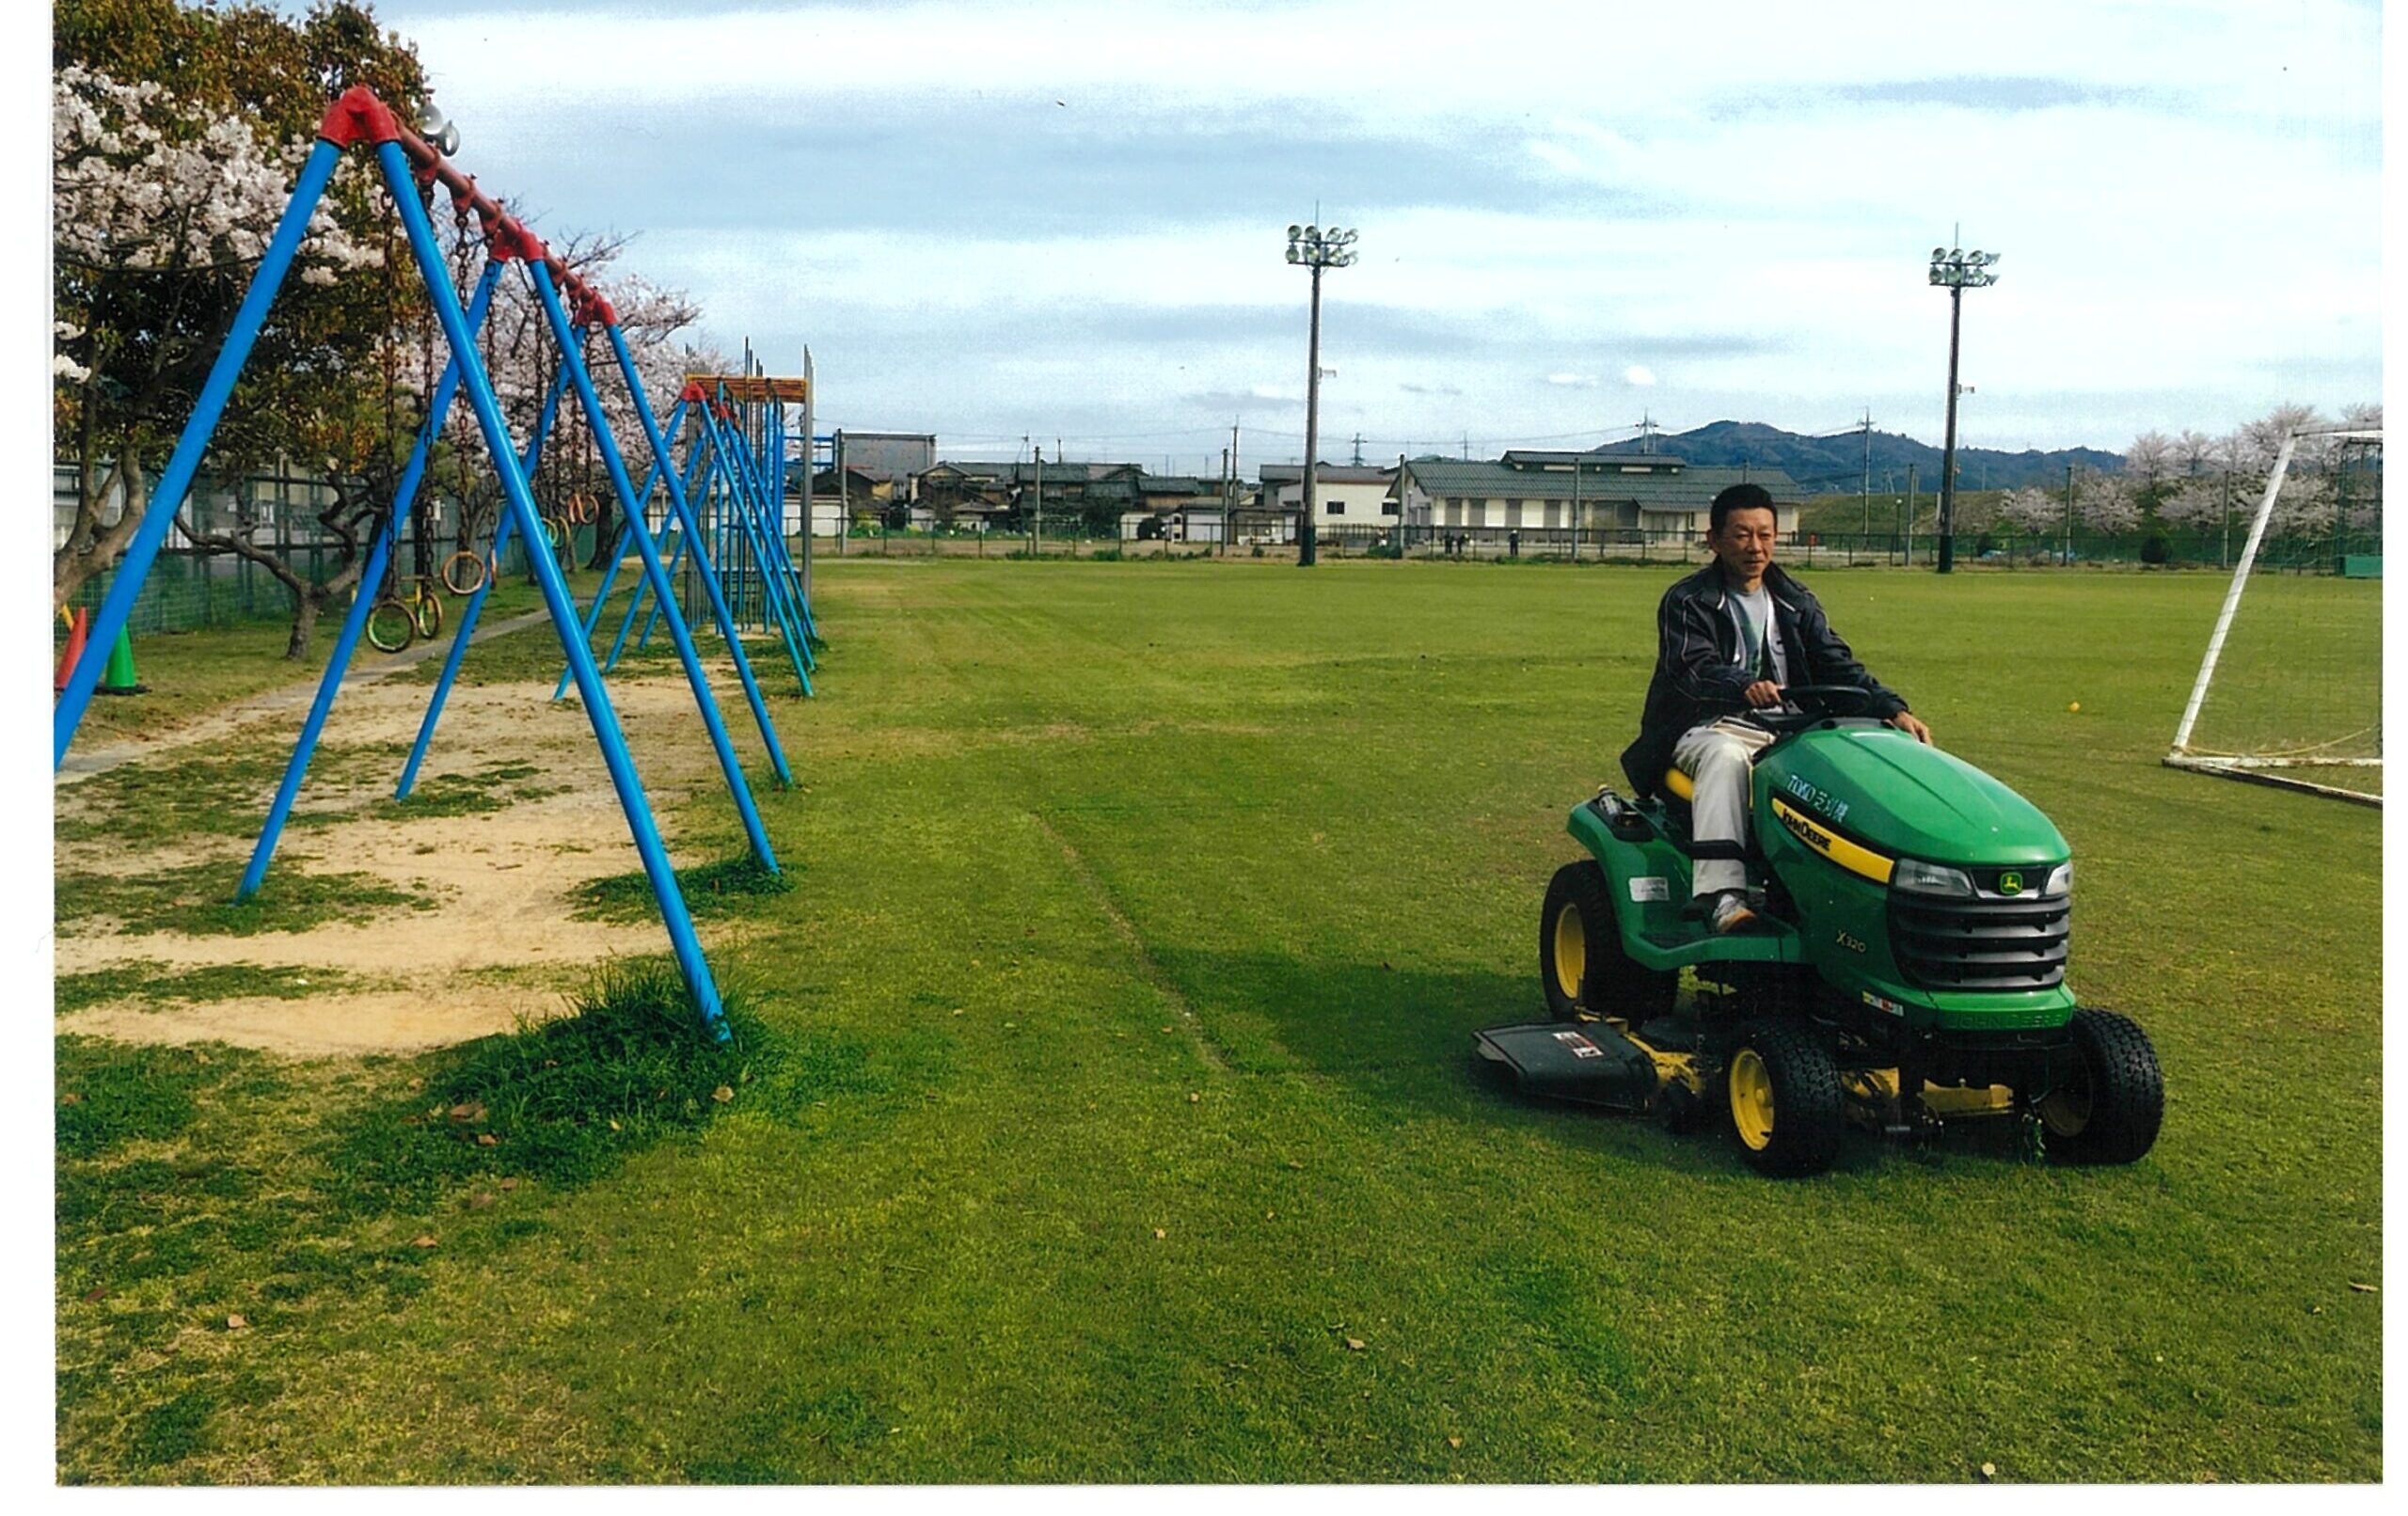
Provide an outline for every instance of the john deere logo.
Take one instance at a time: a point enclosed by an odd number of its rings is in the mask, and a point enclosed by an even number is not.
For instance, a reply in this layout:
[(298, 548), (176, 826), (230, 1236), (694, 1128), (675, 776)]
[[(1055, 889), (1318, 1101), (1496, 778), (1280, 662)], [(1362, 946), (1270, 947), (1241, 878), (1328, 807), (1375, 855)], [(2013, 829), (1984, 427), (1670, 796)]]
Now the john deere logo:
[(2023, 889), (2023, 882), (2020, 872), (2008, 871), (2001, 874), (1998, 882), (1998, 888), (2001, 894), (2011, 895), (2019, 894)]

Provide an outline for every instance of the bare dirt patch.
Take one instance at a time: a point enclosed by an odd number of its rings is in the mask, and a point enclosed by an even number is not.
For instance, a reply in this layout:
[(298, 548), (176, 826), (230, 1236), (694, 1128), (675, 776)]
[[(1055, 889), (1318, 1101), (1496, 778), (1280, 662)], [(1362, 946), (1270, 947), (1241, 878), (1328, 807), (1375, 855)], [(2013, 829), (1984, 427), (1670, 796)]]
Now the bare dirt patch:
[[(440, 778), (532, 766), (534, 774), (483, 791), (499, 808), (411, 816), (384, 804), (400, 765), (349, 788), (304, 786), (301, 803), (341, 813), (284, 834), (275, 870), (365, 874), (435, 901), (431, 910), (384, 908), (295, 932), (236, 936), (87, 930), (62, 933), (55, 949), (59, 975), (149, 963), (168, 971), (231, 964), (328, 969), (364, 988), (305, 998), (235, 998), (188, 1004), (133, 996), (57, 1017), (56, 1029), (142, 1041), (221, 1040), (302, 1057), (412, 1050), (487, 1034), (562, 1013), (594, 962), (610, 955), (659, 953), (667, 942), (658, 922), (573, 921), (571, 892), (584, 882), (640, 865), (586, 714), (574, 702), (551, 704), (549, 681), (455, 687), (418, 785), (424, 797)], [(684, 677), (673, 671), (613, 678), (610, 693), (656, 815), (670, 811), (696, 786), (721, 782)], [(256, 819), (225, 835), (179, 837), (131, 848), (101, 832), (58, 843), (58, 875), (139, 875), (146, 869), (247, 857)], [(422, 684), (381, 680), (344, 693), (325, 734), (328, 743), (405, 745), (414, 737), (430, 692)], [(177, 733), (119, 761), (172, 765), (180, 752), (257, 743), (282, 759), (298, 731), (298, 714), (271, 707)], [(741, 753), (758, 743), (738, 698), (721, 703)], [(62, 775), (60, 813), (90, 816)]]

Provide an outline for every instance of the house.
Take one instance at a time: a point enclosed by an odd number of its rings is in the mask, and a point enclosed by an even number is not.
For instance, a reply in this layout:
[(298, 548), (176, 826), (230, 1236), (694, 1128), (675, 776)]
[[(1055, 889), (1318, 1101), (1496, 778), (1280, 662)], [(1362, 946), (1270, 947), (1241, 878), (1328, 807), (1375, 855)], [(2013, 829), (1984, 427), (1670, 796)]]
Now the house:
[(1122, 514), (1120, 534), (1124, 539), (1157, 538), (1179, 542), (1216, 542), (1221, 540), (1221, 524), (1227, 503), (1219, 482), (1190, 476), (1141, 474), (1136, 481), (1136, 505)]
[[(1382, 529), (1396, 523), (1400, 512), (1393, 486), (1398, 473), (1396, 467), (1347, 466), (1320, 464), (1314, 471), (1316, 531), (1333, 529)], [(1263, 507), (1294, 514), (1302, 510), (1304, 470), (1301, 466), (1265, 465), (1260, 472)]]
[(1693, 465), (1672, 455), (1513, 450), (1492, 461), (1424, 459), (1405, 463), (1390, 502), (1410, 528), (1568, 532), (1576, 524), (1582, 532), (1704, 534), (1712, 497), (1732, 484), (1750, 481), (1762, 485), (1774, 497), (1778, 530), (1795, 531), (1803, 490), (1777, 468)]
[(942, 461), (913, 476), (909, 484), (912, 521), (939, 528), (954, 527), (983, 530), (1013, 509), (1014, 497), (1005, 479), (1008, 464), (968, 461)]
[[(836, 469), (818, 471), (812, 479), (813, 518), (813, 535), (841, 535), (848, 510), (854, 521), (889, 508), (898, 499), (896, 484), (883, 476), (847, 466), (842, 472), (844, 482), (840, 505)], [(789, 500), (800, 500), (799, 488), (789, 487)], [(798, 465), (789, 473), (800, 473)]]
[[(832, 447), (823, 452), (833, 461), (828, 468), (812, 467), (812, 534), (835, 535), (841, 531), (844, 513), (836, 497), (835, 478), (840, 469), (847, 481), (847, 497), (855, 516), (869, 509), (888, 510), (908, 497), (912, 479), (934, 462), (935, 434), (852, 431), (839, 428), (832, 435)], [(790, 456), (785, 466), (785, 493), (790, 525), (800, 517), (804, 465), (800, 456)], [(923, 525), (915, 513), (911, 524)]]

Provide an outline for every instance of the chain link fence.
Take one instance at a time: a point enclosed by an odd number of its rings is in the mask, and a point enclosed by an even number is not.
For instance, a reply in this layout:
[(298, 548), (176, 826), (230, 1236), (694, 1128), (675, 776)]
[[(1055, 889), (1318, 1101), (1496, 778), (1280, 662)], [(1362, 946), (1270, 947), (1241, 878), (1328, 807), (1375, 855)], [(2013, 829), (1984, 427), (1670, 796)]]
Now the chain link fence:
[[(136, 637), (290, 618), (293, 604), (285, 587), (266, 567), (238, 555), (196, 547), (177, 529), (171, 529), (135, 603), (127, 627)], [(319, 525), (318, 513), (334, 502), (333, 491), (320, 481), (286, 474), (261, 474), (228, 482), (204, 480), (196, 485), (183, 517), (204, 535), (247, 532), (249, 541), (272, 552), (312, 582), (321, 582), (345, 561), (341, 539)], [(392, 560), (398, 574), (414, 574), (422, 561), (435, 574), (458, 547), (460, 508), (454, 497), (438, 495), (432, 501), (422, 559), (419, 522), (403, 520)], [(74, 521), (74, 469), (60, 464), (54, 473), (54, 549), (63, 543)], [(68, 608), (97, 608), (114, 578), (113, 571), (94, 576), (70, 595)], [(570, 561), (585, 563), (594, 551), (594, 526), (573, 528)], [(515, 537), (499, 566), (503, 575), (527, 575), (531, 568), (521, 542)], [(54, 641), (64, 640), (64, 619), (54, 617)], [(478, 533), (481, 545), (491, 541), (488, 529)], [(330, 608), (339, 615), (348, 599)]]

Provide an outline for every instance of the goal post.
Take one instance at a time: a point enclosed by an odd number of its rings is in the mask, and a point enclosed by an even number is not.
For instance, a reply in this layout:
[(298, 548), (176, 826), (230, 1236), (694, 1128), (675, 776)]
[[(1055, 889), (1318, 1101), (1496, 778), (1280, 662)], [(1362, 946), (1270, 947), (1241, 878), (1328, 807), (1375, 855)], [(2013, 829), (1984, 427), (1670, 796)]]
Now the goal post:
[(2380, 464), (2381, 428), (2296, 428), (2283, 436), (2164, 764), (2169, 766), (2289, 788), (2369, 805), (2381, 805), (2380, 592), (2353, 592), (2339, 580), (2379, 572), (2379, 556), (2348, 553), (2347, 492), (2337, 491), (2327, 584), (2340, 593), (2313, 595), (2296, 581), (2269, 582), (2261, 561), (2268, 533), (2305, 441), (2333, 445), (2347, 461), (2353, 453)]

